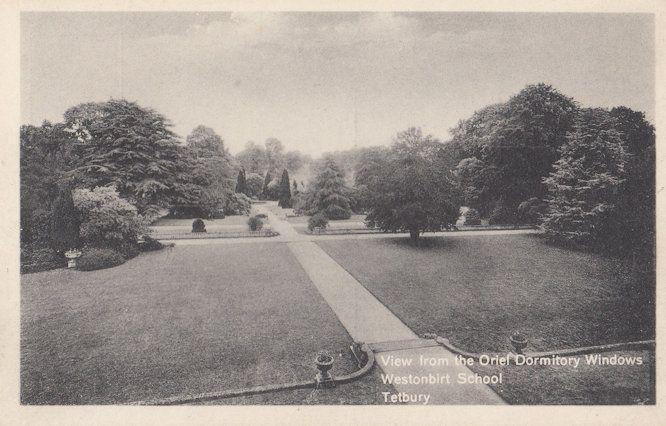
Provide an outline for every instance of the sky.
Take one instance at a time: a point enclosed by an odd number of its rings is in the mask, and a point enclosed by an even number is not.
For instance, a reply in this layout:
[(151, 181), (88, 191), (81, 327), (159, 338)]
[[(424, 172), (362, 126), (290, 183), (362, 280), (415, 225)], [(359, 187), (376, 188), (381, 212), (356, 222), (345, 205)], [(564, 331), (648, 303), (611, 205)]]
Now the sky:
[(40, 125), (44, 120), (61, 121), (64, 111), (78, 103), (124, 98), (159, 111), (173, 123), (173, 128), (183, 139), (196, 125), (207, 125), (220, 134), (233, 154), (239, 152), (248, 140), (260, 143), (271, 136), (280, 139), (287, 150), (298, 150), (316, 156), (323, 152), (390, 143), (394, 134), (413, 125), (446, 141), (453, 126), (487, 104), (505, 101), (528, 84), (546, 82), (584, 106), (614, 107), (621, 104), (643, 112), (654, 123), (654, 27), (652, 14), (420, 13), (87, 13), (23, 12), (21, 18), (21, 123)]

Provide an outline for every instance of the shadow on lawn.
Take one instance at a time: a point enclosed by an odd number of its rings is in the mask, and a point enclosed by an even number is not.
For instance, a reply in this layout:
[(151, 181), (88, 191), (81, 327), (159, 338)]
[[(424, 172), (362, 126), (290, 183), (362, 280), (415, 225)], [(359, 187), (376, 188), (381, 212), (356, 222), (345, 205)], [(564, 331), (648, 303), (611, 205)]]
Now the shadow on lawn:
[(457, 250), (459, 243), (458, 239), (444, 236), (429, 236), (422, 236), (415, 241), (407, 237), (386, 238), (384, 241), (388, 243), (399, 247), (417, 250), (429, 250), (433, 249), (448, 250)]

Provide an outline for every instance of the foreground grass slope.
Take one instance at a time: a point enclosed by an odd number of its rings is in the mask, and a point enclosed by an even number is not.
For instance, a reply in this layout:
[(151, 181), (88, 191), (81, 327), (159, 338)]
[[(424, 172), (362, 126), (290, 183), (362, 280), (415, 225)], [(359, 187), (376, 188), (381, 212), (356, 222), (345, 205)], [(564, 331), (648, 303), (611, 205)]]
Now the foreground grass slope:
[[(333, 374), (342, 374), (356, 369), (348, 350), (351, 339), (285, 246), (272, 243), (229, 245), (184, 246), (142, 255), (119, 267), (87, 273), (62, 269), (22, 276), (21, 329), (21, 399), (23, 403), (46, 404), (120, 403), (155, 398), (301, 380), (314, 377), (313, 359), (319, 349), (329, 350), (336, 358)], [(369, 384), (370, 402), (377, 392), (374, 382)], [(291, 403), (305, 402), (290, 398)]]
[(654, 338), (654, 310), (653, 287), (648, 279), (631, 272), (628, 266), (600, 256), (553, 247), (534, 235), (497, 235), (430, 238), (417, 247), (402, 239), (333, 240), (317, 242), (322, 248), (353, 275), (414, 331), (420, 334), (435, 332), (468, 351), (502, 351), (510, 349), (507, 339), (512, 332), (518, 330), (528, 335), (533, 350), (545, 350)]

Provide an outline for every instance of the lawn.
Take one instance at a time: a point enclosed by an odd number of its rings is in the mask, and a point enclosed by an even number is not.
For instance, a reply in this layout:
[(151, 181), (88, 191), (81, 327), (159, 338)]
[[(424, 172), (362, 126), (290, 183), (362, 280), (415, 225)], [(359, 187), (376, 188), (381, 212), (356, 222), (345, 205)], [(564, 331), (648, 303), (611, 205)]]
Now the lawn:
[(503, 383), (490, 386), (510, 404), (532, 404), (536, 405), (547, 404), (567, 405), (588, 404), (611, 404), (618, 405), (641, 404), (655, 404), (654, 380), (655, 368), (654, 351), (640, 351), (609, 352), (601, 355), (610, 357), (614, 355), (626, 357), (642, 357), (644, 364), (640, 366), (636, 365), (602, 365), (587, 365), (584, 356), (580, 356), (581, 361), (577, 369), (570, 366), (473, 366), (472, 370), (480, 374), (503, 374)]
[(418, 334), (435, 333), (450, 339), (452, 343), (468, 351), (505, 351), (511, 348), (506, 338), (517, 329), (528, 336), (531, 350), (548, 350), (654, 338), (654, 288), (649, 279), (631, 273), (628, 266), (597, 255), (568, 250), (549, 245), (535, 235), (497, 235), (493, 236), (452, 236), (424, 239), (423, 245), (416, 247), (405, 238), (318, 241), (319, 245), (345, 268), (407, 325)]
[[(314, 377), (313, 359), (318, 350), (326, 349), (336, 356), (333, 374), (349, 373), (357, 368), (348, 350), (351, 339), (286, 247), (275, 243), (179, 246), (141, 255), (118, 267), (92, 272), (83, 272), (63, 269), (21, 276), (21, 402), (28, 404), (112, 404), (307, 379)], [(358, 389), (365, 389), (371, 400), (382, 386), (371, 377)], [(285, 402), (306, 403), (299, 393)]]

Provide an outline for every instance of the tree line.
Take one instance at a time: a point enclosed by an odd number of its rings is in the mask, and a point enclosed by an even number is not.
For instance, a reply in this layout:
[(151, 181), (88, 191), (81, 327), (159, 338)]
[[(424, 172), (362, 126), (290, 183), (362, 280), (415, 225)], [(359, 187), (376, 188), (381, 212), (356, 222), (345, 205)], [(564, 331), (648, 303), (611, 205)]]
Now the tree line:
[(166, 212), (173, 217), (222, 217), (226, 214), (243, 214), (249, 212), (250, 200), (244, 195), (233, 192), (235, 161), (224, 145), (224, 141), (210, 127), (197, 126), (183, 143), (171, 129), (171, 124), (162, 114), (129, 101), (112, 99), (106, 102), (81, 104), (67, 110), (59, 123), (44, 122), (41, 126), (23, 125), (20, 130), (21, 234), (22, 263), (59, 265), (65, 251), (83, 246), (115, 250), (127, 258), (135, 255), (139, 237), (147, 232), (146, 225)]
[(538, 225), (551, 240), (610, 253), (632, 253), (654, 258), (655, 236), (655, 131), (642, 113), (620, 106), (610, 109), (581, 107), (576, 101), (546, 84), (528, 85), (506, 102), (483, 107), (451, 129), (451, 140), (442, 141), (414, 127), (398, 133), (390, 147), (371, 147), (331, 153), (314, 162), (315, 178), (296, 198), (295, 207), (307, 214), (323, 213), (328, 219), (347, 218), (353, 211), (367, 214), (368, 225), (387, 231), (406, 231), (415, 239), (424, 232), (451, 228), (457, 220), (461, 206), (470, 207), (467, 214), (472, 221), (486, 220), (491, 224)]
[[(364, 213), (369, 225), (386, 231), (407, 231), (415, 240), (424, 232), (452, 228), (463, 205), (469, 207), (468, 215), (471, 220), (514, 225), (525, 224), (540, 226), (549, 238), (568, 244), (598, 249), (608, 252), (628, 250), (654, 257), (655, 205), (655, 132), (643, 113), (621, 106), (610, 109), (585, 108), (547, 84), (529, 85), (505, 102), (483, 107), (451, 129), (451, 138), (445, 142), (414, 127), (398, 133), (390, 146), (378, 146), (330, 153), (316, 160), (297, 151), (286, 151), (281, 141), (269, 137), (262, 146), (250, 141), (236, 156), (230, 154), (221, 137), (208, 127), (198, 125), (183, 142), (173, 131), (167, 118), (155, 111), (124, 100), (80, 104), (65, 111), (62, 122), (20, 127), (21, 205), (21, 249), (27, 256), (44, 247), (57, 254), (77, 244), (110, 245), (119, 232), (110, 225), (134, 214), (146, 224), (166, 212), (172, 217), (212, 217), (248, 213), (251, 198), (278, 200), (281, 207), (293, 207), (296, 212), (334, 220), (349, 218), (352, 213)], [(98, 225), (97, 236), (89, 232), (82, 243), (82, 220)], [(93, 205), (107, 213), (105, 220), (80, 209)], [(291, 178), (311, 169), (308, 183)], [(112, 192), (95, 192), (95, 188), (113, 188)], [(140, 229), (125, 222), (125, 229)], [(93, 197), (98, 204), (81, 201)]]

